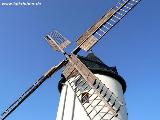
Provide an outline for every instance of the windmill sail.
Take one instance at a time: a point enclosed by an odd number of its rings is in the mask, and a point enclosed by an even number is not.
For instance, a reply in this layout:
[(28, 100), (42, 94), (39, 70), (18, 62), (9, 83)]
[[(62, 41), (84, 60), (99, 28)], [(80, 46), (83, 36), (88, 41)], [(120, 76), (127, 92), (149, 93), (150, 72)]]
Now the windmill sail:
[(138, 4), (141, 0), (122, 0), (119, 2), (108, 12), (95, 24), (89, 29), (77, 40), (77, 44), (80, 48), (85, 50), (86, 51), (90, 50), (98, 41), (99, 40), (112, 28), (125, 16), (128, 12)]
[(85, 78), (83, 79), (85, 79), (92, 84), (94, 83), (94, 81), (98, 78), (96, 77), (95, 77), (91, 71), (75, 56), (77, 55), (72, 54), (69, 58), (69, 63), (67, 64), (68, 68), (67, 66), (63, 73), (65, 77), (67, 77), (71, 74), (72, 74), (73, 71), (75, 71), (75, 68), (79, 73), (80, 74)]
[(55, 32), (52, 32), (45, 37), (45, 38), (52, 47), (57, 51), (61, 51), (65, 48), (71, 43), (68, 39), (61, 35), (58, 31), (53, 31)]
[[(78, 76), (74, 79), (69, 79), (68, 82), (74, 92), (75, 92), (76, 96), (81, 104), (90, 120), (111, 120), (116, 117), (117, 117), (118, 113), (122, 106), (123, 105), (119, 103), (118, 99), (114, 97), (114, 95), (102, 82), (98, 80), (94, 86), (95, 89), (88, 84), (87, 81), (82, 78), (82, 76)], [(96, 91), (97, 91), (101, 94), (100, 95), (99, 95), (98, 95)], [(86, 91), (84, 93), (80, 91)], [(100, 96), (101, 95), (101, 96), (102, 97), (98, 97)], [(82, 89), (83, 87), (83, 90)], [(84, 94), (86, 95), (83, 95)], [(104, 102), (105, 101), (107, 102)]]
[[(76, 57), (77, 56), (73, 54), (68, 58), (69, 62), (66, 66), (66, 68), (63, 72), (64, 77), (68, 80), (69, 79), (69, 81), (68, 81), (70, 85), (76, 94), (79, 100), (80, 100), (80, 95), (78, 95), (80, 91), (79, 90), (77, 91), (76, 92), (75, 87), (80, 86), (78, 85), (85, 86), (83, 85), (87, 86), (86, 88), (90, 87), (89, 88), (91, 89), (87, 92), (92, 91), (93, 91), (93, 93), (87, 96), (97, 95), (96, 96), (91, 103), (91, 101), (89, 102), (90, 104), (88, 107), (85, 107), (84, 104), (82, 104), (88, 115), (89, 114), (91, 113), (87, 111), (87, 108), (94, 102), (97, 100), (98, 100), (100, 104), (101, 101), (104, 105), (99, 112), (102, 112), (103, 108), (105, 107), (109, 108), (108, 112), (111, 112), (113, 116), (111, 116), (111, 119), (115, 117), (118, 113), (118, 112), (123, 104), (107, 87), (103, 84), (102, 83), (86, 66)], [(80, 76), (84, 78), (84, 81), (79, 82), (77, 81), (75, 85), (73, 80), (72, 82), (69, 78), (73, 76)], [(86, 103), (89, 100), (87, 100), (82, 103)], [(98, 104), (93, 107), (94, 109)], [(94, 118), (96, 116), (95, 114)]]
[(60, 62), (58, 65), (53, 67), (40, 78), (25, 92), (11, 105), (10, 106), (10, 107), (5, 110), (6, 111), (2, 113), (1, 116), (0, 120), (3, 120), (13, 112), (21, 103), (25, 100), (38, 88), (39, 88), (39, 86), (43, 83), (57, 71), (63, 67), (66, 63), (65, 59), (64, 61)]

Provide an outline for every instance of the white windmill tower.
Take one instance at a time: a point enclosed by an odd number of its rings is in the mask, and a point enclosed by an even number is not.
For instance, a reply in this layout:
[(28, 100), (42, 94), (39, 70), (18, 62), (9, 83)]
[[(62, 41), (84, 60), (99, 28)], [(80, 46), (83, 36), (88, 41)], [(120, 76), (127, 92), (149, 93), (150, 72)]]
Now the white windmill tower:
[(78, 52), (82, 49), (88, 51), (107, 33), (133, 8), (142, 0), (121, 0), (112, 8), (96, 23), (83, 34), (77, 41), (77, 47), (68, 55), (64, 50), (71, 42), (56, 31), (49, 33), (45, 38), (48, 42), (54, 49), (63, 53), (66, 59), (59, 63), (58, 65), (54, 66), (50, 69), (41, 77), (26, 91), (12, 104), (1, 114), (0, 120), (4, 120), (25, 100), (40, 86), (49, 78), (56, 72), (60, 69), (65, 66), (65, 68), (62, 75), (62, 79), (59, 83), (59, 88), (61, 91), (61, 96), (57, 116), (57, 120), (118, 120), (128, 120), (127, 113), (124, 98), (124, 93), (126, 89), (126, 84), (123, 78), (118, 74), (117, 70), (113, 67), (109, 67), (106, 65), (92, 53), (91, 53), (86, 57), (77, 56)]
[[(104, 103), (103, 101), (94, 91), (87, 83), (83, 78), (78, 76), (74, 78), (74, 74), (73, 72), (71, 76), (67, 81), (63, 76), (59, 83), (59, 90), (61, 94), (58, 111), (56, 120), (111, 120), (109, 119), (116, 120), (128, 120), (128, 118), (125, 104), (124, 97), (123, 95), (126, 89), (126, 84), (124, 80), (118, 73), (116, 69), (116, 67), (110, 67), (106, 65), (98, 58), (92, 53), (88, 53), (87, 57), (83, 57), (79, 56), (79, 59), (93, 72), (95, 76), (99, 78), (99, 79), (95, 85), (94, 85), (97, 90), (104, 96), (109, 105)], [(110, 106), (117, 110), (117, 114), (114, 115)]]

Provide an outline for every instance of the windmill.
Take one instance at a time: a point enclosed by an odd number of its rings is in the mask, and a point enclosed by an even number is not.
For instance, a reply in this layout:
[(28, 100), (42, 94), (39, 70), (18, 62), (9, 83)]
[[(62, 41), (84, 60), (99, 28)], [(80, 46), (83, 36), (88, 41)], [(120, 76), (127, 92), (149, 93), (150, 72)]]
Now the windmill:
[[(82, 49), (88, 52), (103, 36), (107, 33), (131, 10), (142, 0), (121, 0), (112, 8), (96, 23), (83, 34), (77, 41), (77, 47), (69, 54), (64, 50), (70, 43), (70, 41), (59, 33), (60, 32), (54, 31), (44, 37), (50, 45), (57, 51), (61, 52), (67, 59), (61, 61), (58, 65), (54, 66), (50, 69), (41, 77), (25, 92), (10, 106), (3, 112), (1, 116), (1, 120), (3, 120), (9, 116), (21, 103), (25, 100), (44, 82), (49, 78), (56, 72), (63, 67), (65, 67), (62, 76), (66, 80), (67, 84), (63, 83), (63, 90), (65, 85), (67, 90), (69, 86), (74, 94), (74, 100), (78, 100), (78, 102), (83, 110), (85, 114), (83, 119), (90, 120), (117, 120), (120, 115), (124, 113), (125, 106), (125, 102), (117, 96), (118, 95), (109, 89), (103, 81), (97, 76), (81, 61), (77, 55), (80, 50)], [(64, 114), (65, 110), (63, 109), (60, 116), (59, 120), (69, 120), (66, 118), (64, 118)], [(75, 112), (73, 111), (71, 118), (73, 120)], [(76, 101), (73, 101), (74, 105), (73, 106), (73, 110), (75, 110), (75, 105)], [(123, 119), (126, 120), (127, 118)], [(65, 97), (64, 100), (65, 102)]]

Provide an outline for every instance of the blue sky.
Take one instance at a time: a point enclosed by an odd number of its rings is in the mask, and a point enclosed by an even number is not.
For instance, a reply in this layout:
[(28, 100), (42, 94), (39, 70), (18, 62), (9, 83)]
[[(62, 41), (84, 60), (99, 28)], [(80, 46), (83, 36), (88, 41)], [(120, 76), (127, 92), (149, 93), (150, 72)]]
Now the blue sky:
[[(41, 6), (20, 7), (6, 7), (0, 6), (0, 65), (0, 114), (27, 89), (44, 73), (50, 68), (64, 58), (61, 54), (52, 50), (52, 49), (43, 38), (47, 33), (55, 29), (59, 31), (70, 40), (71, 40), (72, 44), (68, 50), (69, 51), (76, 46), (75, 42), (81, 34), (100, 18), (103, 14), (115, 4), (119, 0), (81, 0), (77, 1), (73, 0), (44, 0), (46, 1), (39, 0), (42, 4)], [(160, 17), (158, 13), (160, 10), (159, 6), (160, 2), (158, 1), (148, 1), (142, 0), (142, 2), (103, 38), (93, 49), (94, 53), (109, 66), (117, 66), (120, 75), (124, 77), (127, 83), (127, 90), (125, 95), (129, 116), (129, 120), (158, 120), (159, 116), (160, 99), (159, 88), (160, 83), (159, 80), (160, 76), (159, 72), (160, 64), (160, 58), (159, 54), (160, 48), (159, 35)], [(60, 95), (57, 88), (57, 84), (60, 78), (61, 70), (46, 82), (15, 111), (6, 120), (55, 120)], [(28, 0), (31, 1), (37, 2), (38, 0)], [(18, 2), (17, 0), (9, 0), (11, 1)], [(28, 1), (26, 0), (19, 0), (23, 2)], [(83, 51), (81, 54), (85, 54)]]

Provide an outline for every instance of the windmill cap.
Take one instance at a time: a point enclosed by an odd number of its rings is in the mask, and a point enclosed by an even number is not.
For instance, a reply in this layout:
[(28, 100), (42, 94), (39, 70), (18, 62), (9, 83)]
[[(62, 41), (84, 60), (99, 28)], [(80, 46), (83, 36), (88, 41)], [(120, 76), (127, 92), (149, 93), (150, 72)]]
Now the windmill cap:
[[(105, 64), (96, 56), (95, 55), (94, 53), (89, 53), (86, 57), (80, 56), (77, 57), (82, 61), (80, 62), (84, 63), (95, 75), (96, 73), (99, 74), (106, 75), (111, 77), (115, 79), (122, 85), (123, 93), (126, 91), (126, 86), (127, 88), (125, 80), (118, 74), (117, 69), (116, 67), (110, 67)], [(61, 90), (63, 85), (61, 84), (64, 83), (66, 81), (64, 77), (62, 77), (62, 78), (59, 82), (58, 88), (60, 92)]]

